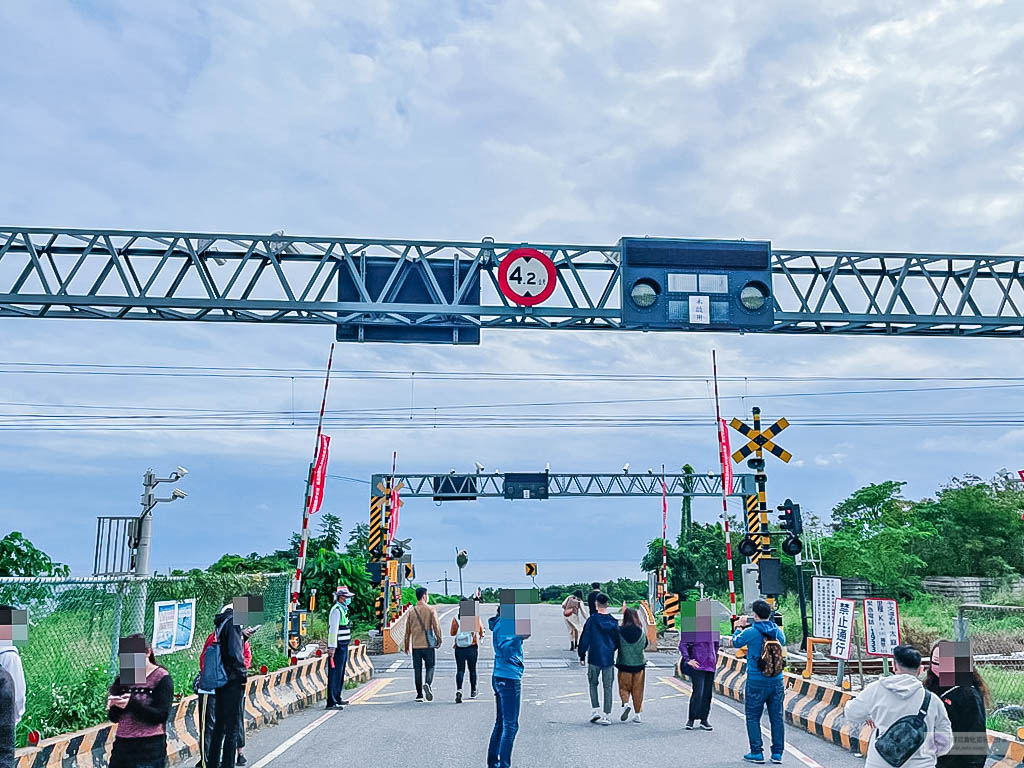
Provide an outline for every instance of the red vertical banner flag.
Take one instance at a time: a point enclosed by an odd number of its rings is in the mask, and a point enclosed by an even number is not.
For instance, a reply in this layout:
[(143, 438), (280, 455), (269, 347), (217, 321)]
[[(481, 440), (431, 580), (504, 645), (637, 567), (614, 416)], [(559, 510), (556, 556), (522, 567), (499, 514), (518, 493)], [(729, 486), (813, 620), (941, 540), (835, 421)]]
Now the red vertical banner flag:
[(724, 419), (719, 419), (719, 430), (720, 458), (722, 469), (722, 474), (723, 488), (726, 494), (731, 495), (733, 491), (733, 474), (731, 462), (731, 452), (729, 440), (728, 427)]
[(394, 538), (397, 532), (399, 517), (399, 512), (401, 504), (399, 489), (397, 484), (391, 489), (390, 496), (390, 504), (391, 508), (388, 529), (387, 542), (389, 546)]
[(311, 477), (311, 485), (309, 501), (309, 514), (314, 514), (320, 510), (322, 504), (329, 454), (330, 437), (325, 434), (321, 434), (315, 461)]

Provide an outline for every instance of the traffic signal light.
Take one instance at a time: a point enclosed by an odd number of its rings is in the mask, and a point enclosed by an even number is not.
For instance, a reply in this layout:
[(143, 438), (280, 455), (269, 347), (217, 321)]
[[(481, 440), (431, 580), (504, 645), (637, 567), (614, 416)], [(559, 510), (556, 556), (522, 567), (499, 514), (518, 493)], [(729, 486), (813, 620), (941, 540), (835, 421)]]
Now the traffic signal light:
[(760, 544), (748, 535), (741, 540), (737, 547), (740, 554), (746, 557), (752, 557), (758, 550)]
[(783, 504), (778, 507), (780, 513), (780, 527), (789, 534), (782, 545), (783, 552), (793, 557), (802, 551), (802, 542), (800, 538), (803, 530), (800, 505), (787, 498)]
[(622, 326), (628, 328), (658, 330), (715, 330), (722, 329), (753, 330), (770, 328), (774, 322), (774, 299), (772, 295), (771, 244), (766, 241), (698, 240), (659, 238), (623, 238), (620, 242), (622, 279)]

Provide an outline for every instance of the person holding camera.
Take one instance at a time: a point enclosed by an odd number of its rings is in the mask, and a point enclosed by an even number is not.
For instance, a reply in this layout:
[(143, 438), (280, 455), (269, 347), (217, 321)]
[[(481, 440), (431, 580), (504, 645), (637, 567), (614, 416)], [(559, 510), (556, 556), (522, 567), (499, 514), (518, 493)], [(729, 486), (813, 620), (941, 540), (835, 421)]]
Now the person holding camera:
[(752, 605), (754, 620), (752, 624), (747, 617), (741, 617), (736, 624), (732, 642), (734, 648), (747, 648), (747, 671), (745, 697), (745, 715), (750, 751), (742, 758), (750, 763), (764, 764), (763, 742), (760, 724), (763, 712), (767, 707), (770, 724), (771, 738), (771, 763), (780, 764), (783, 760), (785, 731), (783, 706), (784, 700), (784, 684), (783, 680), (785, 637), (783, 631), (772, 619), (773, 609), (764, 599), (757, 599)]

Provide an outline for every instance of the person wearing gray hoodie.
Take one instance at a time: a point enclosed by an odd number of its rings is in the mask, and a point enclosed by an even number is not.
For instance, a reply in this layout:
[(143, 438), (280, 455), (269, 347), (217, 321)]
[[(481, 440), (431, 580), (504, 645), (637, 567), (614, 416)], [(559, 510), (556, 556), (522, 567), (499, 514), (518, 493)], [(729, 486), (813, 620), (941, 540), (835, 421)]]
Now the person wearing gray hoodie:
[(844, 711), (845, 721), (855, 727), (865, 723), (874, 726), (866, 757), (865, 768), (891, 768), (876, 747), (877, 740), (900, 718), (917, 714), (924, 705), (926, 698), (931, 697), (924, 719), (927, 730), (923, 745), (904, 764), (905, 768), (935, 768), (937, 759), (951, 750), (954, 742), (951, 724), (942, 701), (933, 693), (925, 689), (918, 678), (921, 665), (921, 654), (909, 645), (895, 647), (893, 654), (895, 673), (868, 685), (859, 695), (848, 702)]

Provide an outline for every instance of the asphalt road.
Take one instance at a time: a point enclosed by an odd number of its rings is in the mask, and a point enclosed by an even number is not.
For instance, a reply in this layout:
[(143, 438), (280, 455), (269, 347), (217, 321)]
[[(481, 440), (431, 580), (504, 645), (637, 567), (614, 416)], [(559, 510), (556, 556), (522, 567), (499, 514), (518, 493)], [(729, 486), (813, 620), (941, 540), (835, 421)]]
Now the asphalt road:
[[(533, 637), (527, 641), (520, 728), (513, 754), (513, 765), (525, 768), (592, 768), (599, 765), (631, 766), (652, 761), (708, 767), (741, 765), (747, 744), (741, 705), (717, 696), (711, 716), (714, 732), (684, 731), (689, 686), (672, 678), (676, 654), (654, 653), (648, 655), (647, 687), (642, 724), (617, 721), (606, 727), (591, 724), (585, 672), (568, 649), (568, 638), (558, 606), (535, 606)], [(479, 699), (466, 701), (455, 705), (455, 665), (451, 639), (446, 633), (436, 668), (433, 703), (416, 703), (410, 659), (404, 655), (375, 657), (376, 678), (359, 690), (346, 693), (352, 703), (342, 711), (325, 712), (321, 706), (291, 716), (278, 725), (249, 734), (246, 752), (250, 768), (295, 768), (322, 765), (368, 766), (377, 765), (485, 767), (486, 746), (494, 720), (494, 701), (489, 687), (492, 658), (488, 637), (481, 650)], [(831, 768), (862, 766), (862, 759), (796, 729), (787, 729), (787, 764)], [(443, 631), (447, 632), (453, 607), (439, 605)]]

